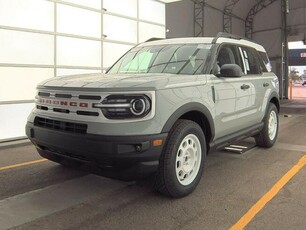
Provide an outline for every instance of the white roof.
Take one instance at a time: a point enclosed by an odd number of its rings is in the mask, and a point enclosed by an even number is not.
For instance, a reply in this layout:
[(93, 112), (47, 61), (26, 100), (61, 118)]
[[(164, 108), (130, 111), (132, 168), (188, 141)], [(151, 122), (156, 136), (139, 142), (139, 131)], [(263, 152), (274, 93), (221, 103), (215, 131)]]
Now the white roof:
[[(186, 38), (181, 38), (163, 39), (149, 42), (145, 42), (138, 45), (140, 47), (151, 46), (155, 45), (174, 44), (196, 44), (201, 43), (211, 44), (214, 38), (210, 37), (188, 37)], [(264, 47), (254, 42), (243, 39), (234, 39), (221, 37), (217, 40), (216, 44), (227, 43), (231, 43), (241, 45), (249, 46), (254, 48), (259, 51), (264, 52), (266, 52), (265, 51)]]
[(191, 44), (204, 43), (208, 43), (208, 44), (212, 42), (213, 40), (213, 38), (209, 37), (189, 37), (185, 38), (177, 38), (167, 39), (157, 40), (155, 41), (142, 43), (137, 46), (148, 46), (155, 45), (172, 44)]
[(260, 45), (254, 42), (243, 39), (233, 39), (220, 37), (217, 41), (217, 44), (226, 43), (231, 43), (247, 46), (255, 48), (257, 51), (266, 52), (263, 46)]

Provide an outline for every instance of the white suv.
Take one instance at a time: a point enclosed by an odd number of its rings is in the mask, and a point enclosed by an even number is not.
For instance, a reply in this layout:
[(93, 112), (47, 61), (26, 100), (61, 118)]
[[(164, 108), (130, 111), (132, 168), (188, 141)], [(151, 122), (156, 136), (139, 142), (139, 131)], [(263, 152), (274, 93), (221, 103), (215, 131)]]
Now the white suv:
[(278, 132), (278, 115), (279, 109), (278, 78), (271, 71), (270, 64), (264, 48), (260, 45), (242, 38), (226, 34), (221, 34), (214, 38), (197, 38), (165, 39), (145, 42), (134, 47), (115, 63), (106, 74), (77, 75), (73, 76), (52, 78), (41, 83), (37, 88), (36, 107), (29, 116), (26, 128), (26, 132), (41, 156), (65, 165), (75, 162), (88, 164), (102, 168), (109, 175), (125, 179), (131, 175), (134, 178), (155, 172), (156, 189), (172, 197), (182, 197), (192, 192), (200, 181), (203, 170), (205, 156), (210, 151), (222, 148), (231, 143), (251, 136), (255, 137), (257, 145), (270, 148), (276, 141)]

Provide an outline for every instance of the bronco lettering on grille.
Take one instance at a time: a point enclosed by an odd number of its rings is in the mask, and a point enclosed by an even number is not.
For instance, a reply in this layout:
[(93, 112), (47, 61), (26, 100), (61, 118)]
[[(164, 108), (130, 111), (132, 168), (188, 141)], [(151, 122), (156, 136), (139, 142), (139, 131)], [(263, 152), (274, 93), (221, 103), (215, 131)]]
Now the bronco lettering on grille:
[(83, 103), (73, 102), (57, 100), (46, 99), (40, 98), (39, 101), (39, 103), (43, 104), (56, 105), (67, 106), (76, 107), (80, 107), (85, 108), (89, 107), (88, 103), (81, 102)]

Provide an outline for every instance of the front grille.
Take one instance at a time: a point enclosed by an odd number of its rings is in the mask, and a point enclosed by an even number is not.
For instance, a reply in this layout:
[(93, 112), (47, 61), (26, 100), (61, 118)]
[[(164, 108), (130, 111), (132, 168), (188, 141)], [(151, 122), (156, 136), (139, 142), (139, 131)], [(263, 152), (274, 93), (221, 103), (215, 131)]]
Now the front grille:
[(86, 93), (82, 94), (75, 92), (60, 93), (52, 92), (47, 92), (39, 91), (37, 97), (37, 103), (36, 108), (39, 110), (43, 110), (50, 114), (51, 113), (62, 113), (67, 115), (65, 116), (74, 115), (78, 115), (82, 120), (85, 116), (94, 117), (99, 117), (101, 114), (101, 110), (97, 108), (93, 108), (92, 105), (94, 103), (100, 102), (103, 96), (97, 95), (90, 95)]
[(37, 105), (36, 108), (42, 110), (46, 110), (47, 112), (48, 108), (49, 107)]
[(101, 100), (101, 96), (86, 95), (81, 95), (80, 94), (79, 99), (94, 100)]
[(79, 115), (92, 116), (99, 116), (99, 113), (97, 112), (83, 111), (78, 111), (75, 113)]
[(58, 98), (72, 98), (72, 95), (70, 94), (55, 94), (55, 97)]
[(54, 112), (65, 113), (69, 113), (71, 112), (67, 109), (54, 108), (53, 110)]
[(87, 125), (85, 124), (74, 123), (61, 121), (50, 119), (38, 117), (36, 117), (34, 121), (34, 125), (40, 127), (54, 130), (58, 130), (66, 132), (82, 134), (85, 134), (87, 131)]
[[(38, 95), (44, 97), (52, 97), (52, 95), (56, 98), (65, 98), (70, 99), (74, 96), (73, 95), (69, 93), (70, 94), (57, 93), (53, 94), (45, 92), (38, 92)], [(78, 95), (78, 98), (84, 100), (97, 100), (97, 101), (101, 100), (102, 97), (98, 95)]]
[(46, 97), (50, 97), (50, 93), (40, 92), (38, 92), (38, 95), (41, 96)]

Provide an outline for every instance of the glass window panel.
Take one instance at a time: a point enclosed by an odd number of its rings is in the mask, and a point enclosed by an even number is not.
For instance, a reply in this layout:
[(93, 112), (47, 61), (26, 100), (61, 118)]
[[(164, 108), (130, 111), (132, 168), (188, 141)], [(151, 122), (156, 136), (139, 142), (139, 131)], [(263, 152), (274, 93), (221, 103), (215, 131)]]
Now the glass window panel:
[(80, 35), (92, 37), (96, 37), (101, 38), (101, 14), (96, 12), (69, 6), (65, 5), (57, 4), (57, 31), (64, 33)]
[(60, 65), (78, 66), (95, 67), (101, 67), (101, 42), (82, 39), (63, 37), (59, 36), (57, 39), (57, 64)]
[(38, 83), (46, 79), (54, 76), (54, 72), (53, 69), (47, 68), (32, 68), (10, 67), (0, 67), (0, 101), (28, 100), (34, 100), (36, 92), (36, 87)]
[(101, 70), (97, 70), (81, 69), (65, 69), (59, 68), (61, 69), (57, 69), (57, 76), (63, 76), (79, 74), (84, 74), (97, 73), (101, 73)]
[(110, 0), (103, 0), (103, 9), (104, 7), (107, 11), (115, 13), (132, 17), (137, 17), (137, 0), (125, 0), (123, 1), (121, 0), (120, 3), (118, 1)]
[(189, 75), (201, 73), (201, 71), (206, 62), (207, 54), (208, 56), (211, 46), (212, 45), (182, 44), (180, 45), (159, 45), (140, 47), (136, 47), (131, 50), (118, 62), (110, 69), (109, 73), (164, 73), (185, 74), (189, 74)]
[(131, 42), (137, 43), (137, 23), (136, 21), (118, 17), (113, 16), (109, 15), (104, 15), (103, 22), (103, 35), (107, 35), (107, 39), (122, 41)]
[(34, 0), (26, 0), (28, 1), (20, 0), (0, 0), (0, 25), (25, 28), (43, 30), (49, 31), (53, 31), (54, 27), (54, 8), (53, 3), (48, 1)]
[(153, 25), (152, 24), (144, 23), (140, 22), (139, 25), (139, 42), (142, 42), (154, 37), (157, 38), (165, 38), (165, 27)]
[(165, 4), (152, 0), (142, 0), (140, 1), (139, 2), (139, 17), (140, 19), (154, 22), (159, 23), (165, 25)]
[[(101, 7), (101, 0), (62, 0), (62, 2), (66, 2), (75, 4), (84, 6), (92, 8), (99, 9), (100, 11)], [(60, 3), (61, 0), (59, 0)]]
[(54, 39), (52, 35), (49, 35), (33, 33), (15, 31), (7, 30), (0, 30), (0, 63), (8, 63), (31, 64), (45, 64), (54, 65)]
[(128, 68), (127, 71), (127, 72), (131, 71), (132, 72), (147, 72), (149, 65), (153, 58), (153, 53), (149, 52), (142, 52), (137, 55), (137, 57), (135, 57), (127, 67), (125, 65), (124, 68)]
[(105, 42), (103, 45), (103, 62), (104, 68), (110, 67), (111, 66), (124, 54), (130, 49), (132, 48), (132, 46), (119, 44)]
[(25, 127), (27, 120), (27, 118), (31, 111), (34, 107), (34, 103), (27, 103), (23, 104), (14, 104), (0, 105), (0, 141), (2, 140), (14, 138), (23, 137), (25, 136)]

